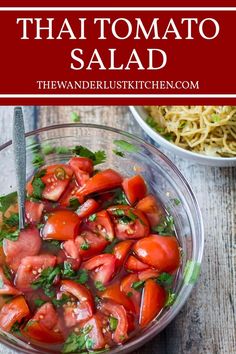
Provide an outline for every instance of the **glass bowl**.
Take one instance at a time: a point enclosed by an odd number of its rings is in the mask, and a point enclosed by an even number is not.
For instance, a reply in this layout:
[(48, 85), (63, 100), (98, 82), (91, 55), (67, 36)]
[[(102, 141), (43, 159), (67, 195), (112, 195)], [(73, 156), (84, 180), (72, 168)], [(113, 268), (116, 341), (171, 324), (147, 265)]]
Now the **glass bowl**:
[[(116, 347), (107, 353), (111, 354), (120, 353), (127, 353), (136, 349), (155, 336), (167, 326), (179, 312), (189, 296), (198, 277), (203, 253), (204, 238), (202, 218), (198, 204), (194, 195), (186, 180), (172, 162), (156, 148), (139, 138), (113, 128), (102, 126), (86, 124), (64, 124), (43, 128), (26, 134), (27, 152), (27, 178), (34, 173), (35, 167), (32, 161), (37, 162), (39, 154), (46, 164), (68, 161), (67, 148), (71, 148), (77, 145), (83, 145), (92, 150), (106, 150), (107, 158), (102, 167), (112, 167), (127, 176), (137, 173), (141, 173), (147, 182), (150, 190), (173, 216), (178, 237), (182, 250), (182, 264), (175, 281), (174, 288), (176, 299), (171, 307), (166, 309), (147, 327), (134, 337), (124, 344)], [(13, 155), (11, 140), (0, 147), (0, 175), (1, 195), (10, 193), (16, 189)], [(0, 332), (0, 341), (9, 347), (21, 352), (30, 354), (37, 353), (45, 354), (58, 353), (58, 350), (50, 349), (46, 347), (42, 349), (36, 345), (31, 345), (20, 340), (7, 333)], [(113, 144), (114, 140), (124, 140), (133, 145), (125, 153), (124, 157), (118, 156), (111, 151), (117, 147)]]

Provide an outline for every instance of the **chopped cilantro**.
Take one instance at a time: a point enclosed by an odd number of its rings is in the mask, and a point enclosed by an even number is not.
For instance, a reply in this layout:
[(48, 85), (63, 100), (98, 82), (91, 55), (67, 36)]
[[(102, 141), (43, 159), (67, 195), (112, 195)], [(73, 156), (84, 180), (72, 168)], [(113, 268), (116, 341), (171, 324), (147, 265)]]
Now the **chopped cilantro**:
[(55, 150), (57, 154), (69, 154), (71, 153), (71, 149), (65, 146), (59, 146), (58, 148), (57, 146)]
[(8, 239), (12, 241), (16, 241), (17, 240), (19, 236), (20, 230), (16, 229), (18, 230), (12, 231), (8, 229), (2, 228), (2, 230), (0, 232), (0, 243), (1, 245), (4, 239)]
[(54, 147), (49, 144), (44, 144), (46, 145), (43, 145), (41, 149), (42, 149), (42, 153), (45, 155), (49, 155), (55, 153), (55, 147)]
[(41, 170), (36, 173), (32, 181), (33, 192), (32, 194), (33, 198), (37, 199), (41, 199), (42, 197), (42, 193), (45, 187), (45, 184), (42, 182), (41, 177), (45, 176), (46, 172), (45, 168), (44, 170)]
[(51, 297), (54, 295), (54, 291), (51, 289), (53, 285), (53, 283), (56, 277), (61, 274), (61, 270), (59, 266), (55, 267), (56, 268), (51, 267), (45, 268), (37, 279), (31, 283), (32, 288), (35, 289), (39, 289), (39, 288), (43, 289), (45, 294), (50, 297)]
[(77, 274), (76, 273), (72, 268), (72, 267), (71, 263), (65, 261), (63, 264), (62, 276), (66, 277), (68, 278), (73, 277)]
[(92, 222), (96, 220), (97, 216), (96, 213), (93, 214), (88, 217), (88, 220)]
[(109, 318), (109, 325), (111, 329), (111, 331), (115, 331), (117, 327), (118, 323), (118, 321), (115, 317), (111, 316)]
[(103, 252), (103, 253), (110, 254), (112, 253), (114, 247), (119, 241), (118, 239), (114, 238), (112, 242), (106, 246), (106, 247)]
[(0, 210), (3, 214), (11, 205), (13, 205), (17, 203), (17, 192), (13, 192), (7, 195), (3, 196), (0, 197)]
[(160, 235), (173, 235), (174, 233), (174, 220), (172, 216), (170, 215), (165, 216), (167, 217), (162, 218), (161, 223), (155, 227), (154, 226), (153, 231), (157, 232)]
[(114, 205), (119, 204), (124, 205), (128, 205), (127, 199), (125, 193), (121, 190), (117, 189), (119, 190), (116, 190), (113, 201), (112, 202)]
[(174, 141), (174, 133), (170, 132), (171, 133), (162, 134), (162, 135), (166, 140), (170, 141)]
[(11, 333), (14, 333), (16, 335), (21, 335), (20, 328), (20, 323), (19, 322), (15, 322), (11, 328)]
[(174, 301), (175, 303), (176, 298), (176, 294), (174, 293), (170, 290), (168, 291), (168, 295), (165, 305), (165, 307), (169, 307), (169, 306), (173, 305)]
[(80, 269), (77, 273), (77, 279), (75, 279), (75, 281), (81, 284), (85, 284), (88, 280), (88, 272), (86, 270)]
[(164, 127), (159, 126), (159, 125), (155, 119), (153, 117), (149, 116), (146, 119), (146, 123), (153, 129), (159, 133), (161, 134), (164, 133), (165, 129)]
[(98, 291), (102, 291), (106, 290), (106, 289), (101, 281), (95, 281), (94, 286), (95, 284), (95, 286)]
[(120, 157), (125, 157), (125, 154), (121, 151), (114, 149), (112, 150), (114, 154)]
[(136, 290), (139, 291), (143, 288), (145, 281), (138, 281), (133, 283), (132, 283), (131, 287)]
[(60, 307), (67, 303), (69, 301), (70, 297), (64, 294), (63, 293), (60, 299), (52, 299), (52, 302), (55, 307)]
[(175, 205), (177, 206), (182, 202), (177, 198), (173, 198), (172, 200)]
[(67, 354), (71, 353), (80, 352), (87, 349), (87, 342), (88, 338), (90, 339), (88, 336), (88, 335), (92, 328), (92, 326), (88, 326), (80, 330), (79, 334), (77, 334), (74, 332), (71, 333), (66, 340), (63, 347), (62, 352), (63, 354)]
[(113, 141), (114, 145), (115, 145), (120, 149), (124, 151), (131, 152), (138, 152), (139, 150), (138, 146), (135, 145), (128, 142), (124, 140), (115, 140)]
[(42, 166), (45, 163), (44, 158), (42, 154), (35, 154), (32, 160), (32, 162), (33, 166), (37, 167), (37, 168)]
[(69, 208), (75, 210), (77, 210), (79, 208), (80, 204), (79, 200), (75, 197), (73, 199), (72, 197), (69, 201)]
[(38, 299), (34, 299), (34, 303), (36, 307), (40, 307), (47, 302), (39, 298)]
[[(85, 284), (88, 280), (88, 274), (87, 270), (79, 269), (81, 270), (75, 271), (70, 267), (72, 266), (68, 264), (67, 266), (66, 264), (66, 269), (62, 270), (62, 276), (70, 279), (76, 282), (81, 284)], [(67, 263), (69, 262), (64, 262), (64, 264)]]
[(76, 112), (72, 112), (71, 114), (71, 118), (72, 122), (80, 122), (81, 118), (80, 117)]
[(129, 297), (132, 297), (133, 295), (133, 293), (131, 291), (127, 293), (128, 298)]
[(11, 280), (11, 271), (9, 267), (5, 264), (2, 266), (4, 274), (8, 280)]
[(75, 146), (75, 148), (71, 151), (76, 155), (80, 155), (78, 156), (86, 157), (92, 160), (94, 165), (96, 165), (104, 162), (106, 158), (106, 154), (105, 151), (101, 150), (99, 150), (95, 152), (93, 152), (87, 148), (80, 145), (81, 146)]
[(157, 277), (157, 281), (160, 285), (165, 286), (169, 286), (173, 283), (173, 279), (174, 279), (173, 275), (172, 275), (168, 273), (164, 272), (162, 273)]
[(83, 250), (87, 250), (91, 247), (90, 246), (87, 242), (83, 242), (85, 243), (81, 244), (80, 248)]
[(17, 213), (12, 213), (9, 218), (5, 218), (4, 221), (5, 224), (11, 227), (15, 227), (19, 225), (19, 214)]
[[(45, 240), (43, 241), (47, 243), (46, 244), (54, 247), (58, 247), (56, 248), (60, 247), (61, 244), (60, 241), (56, 240)], [(42, 225), (44, 225), (43, 223)]]

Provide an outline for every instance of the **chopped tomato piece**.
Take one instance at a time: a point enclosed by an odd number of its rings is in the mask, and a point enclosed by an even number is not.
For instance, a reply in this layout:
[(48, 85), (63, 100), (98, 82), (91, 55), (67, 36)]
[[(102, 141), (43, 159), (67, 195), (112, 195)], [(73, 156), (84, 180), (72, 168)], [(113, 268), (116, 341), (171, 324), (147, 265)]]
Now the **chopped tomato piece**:
[(80, 196), (80, 199), (83, 199), (84, 197), (93, 193), (95, 193), (118, 187), (121, 185), (123, 179), (119, 173), (111, 169), (108, 169), (103, 171), (99, 172), (88, 180), (81, 188), (78, 194), (76, 195)]
[(38, 203), (28, 200), (25, 203), (25, 213), (27, 222), (36, 224), (41, 222), (42, 215), (44, 208), (44, 204), (42, 203)]
[(113, 276), (115, 271), (115, 267), (116, 259), (114, 255), (110, 254), (101, 254), (92, 258), (91, 258), (82, 265), (83, 268), (89, 271), (91, 271), (91, 275), (92, 279), (96, 282), (100, 282), (105, 285), (110, 281)]
[(99, 208), (99, 204), (94, 199), (90, 198), (91, 199), (88, 199), (79, 207), (77, 211), (77, 215), (81, 218), (86, 218), (90, 216), (91, 214), (95, 213), (98, 208)]
[(32, 291), (32, 289), (31, 285), (34, 280), (38, 277), (39, 277), (42, 270), (49, 267), (53, 267), (56, 265), (57, 257), (53, 255), (49, 254), (42, 254), (38, 256), (30, 256), (23, 258), (18, 269), (15, 277), (15, 281), (16, 287), (26, 292), (27, 291)]
[(118, 344), (120, 344), (124, 342), (128, 338), (127, 334), (128, 330), (128, 322), (127, 315), (125, 309), (122, 305), (117, 304), (110, 301), (106, 301), (101, 304), (101, 311), (105, 313), (105, 314), (109, 314), (111, 315), (118, 320), (118, 323), (114, 333), (113, 336), (114, 341)]
[(155, 268), (162, 272), (173, 272), (179, 267), (180, 263), (180, 256), (179, 245), (176, 237), (172, 236), (167, 236), (151, 235), (149, 236), (137, 241), (134, 246), (133, 249), (136, 254), (140, 260), (144, 262), (150, 266)]
[(79, 228), (81, 221), (77, 214), (72, 211), (68, 210), (59, 210), (49, 215), (49, 216), (43, 229), (43, 238), (46, 239), (65, 240), (74, 239), (78, 234)]
[(88, 333), (88, 338), (92, 339), (91, 340), (92, 345), (90, 349), (95, 350), (103, 349), (106, 343), (104, 337), (102, 330), (103, 326), (98, 315), (94, 315), (89, 321), (85, 323), (84, 328), (91, 328), (89, 332)]
[[(80, 266), (81, 262), (81, 258), (79, 256), (74, 258), (70, 258), (64, 251), (65, 250), (60, 249), (57, 255), (57, 264), (63, 264), (65, 262), (70, 264), (72, 269), (74, 270), (78, 270)], [(73, 240), (68, 240), (70, 241), (65, 241), (68, 242), (73, 242)]]
[(157, 278), (160, 274), (160, 272), (156, 270), (152, 269), (148, 268), (150, 269), (147, 269), (139, 273), (138, 276), (140, 281), (146, 281), (148, 279), (153, 278)]
[(70, 159), (69, 164), (73, 171), (74, 171), (76, 179), (79, 185), (82, 186), (87, 182), (89, 178), (93, 171), (93, 162), (89, 158), (81, 157), (74, 157)]
[(6, 258), (6, 263), (10, 266), (13, 271), (17, 271), (18, 268), (22, 259), (27, 256), (33, 256), (38, 254), (40, 250), (42, 242), (39, 232), (37, 228), (26, 228), (20, 232), (18, 239), (15, 241), (4, 239), (3, 243), (3, 247)]
[(107, 287), (105, 291), (103, 291), (100, 295), (101, 298), (104, 299), (112, 300), (117, 303), (124, 306), (124, 308), (128, 311), (134, 312), (135, 311), (134, 306), (130, 298), (126, 296), (128, 294), (126, 294), (120, 290), (120, 283), (118, 282), (115, 283)]
[(2, 267), (0, 267), (0, 295), (17, 295), (21, 294), (21, 292), (13, 286), (9, 279), (5, 276), (4, 272)]
[(113, 240), (114, 236), (114, 232), (112, 222), (108, 213), (106, 210), (103, 210), (95, 214), (95, 220), (93, 221), (88, 220), (87, 225), (86, 223), (87, 228), (95, 233), (102, 235), (105, 239), (111, 242)]
[(68, 186), (65, 190), (63, 194), (62, 195), (59, 200), (59, 204), (63, 207), (69, 207), (71, 202), (71, 200), (77, 199), (78, 201), (79, 202), (78, 198), (76, 196), (77, 191), (78, 193), (79, 188), (74, 178), (73, 178)]
[(116, 266), (117, 268), (121, 267), (124, 263), (128, 255), (130, 249), (133, 243), (133, 241), (131, 240), (127, 240), (120, 242), (114, 246), (113, 251), (114, 256), (115, 254), (116, 260)]
[(147, 219), (145, 215), (141, 211), (126, 205), (120, 205), (118, 206), (113, 206), (108, 208), (108, 212), (112, 217), (115, 224), (114, 228), (116, 237), (123, 240), (126, 239), (135, 239), (144, 237), (149, 235), (149, 224)]
[(122, 184), (124, 191), (128, 200), (132, 205), (142, 198), (144, 198), (147, 192), (147, 188), (144, 180), (142, 176), (141, 175), (137, 175), (129, 178), (125, 178)]
[(137, 282), (139, 281), (138, 275), (136, 274), (130, 274), (126, 276), (121, 280), (121, 284), (120, 288), (122, 292), (128, 296), (133, 303), (135, 308), (136, 313), (138, 314), (140, 309), (141, 293), (133, 288), (132, 285)]
[(166, 294), (165, 290), (152, 279), (148, 279), (145, 283), (144, 289), (143, 290), (141, 306), (139, 324), (140, 322), (141, 327), (143, 327), (150, 323), (160, 312), (163, 308), (165, 304), (166, 298)]
[(90, 231), (83, 231), (83, 233), (75, 238), (75, 240), (69, 240), (65, 242), (64, 241), (63, 247), (68, 257), (76, 258), (81, 257), (85, 260), (94, 256), (102, 252), (107, 245), (108, 243), (103, 236), (97, 235), (94, 233)]
[(146, 215), (151, 227), (155, 227), (160, 221), (162, 216), (163, 216), (163, 211), (161, 207), (158, 204), (154, 196), (150, 195), (147, 196), (139, 201), (136, 207), (137, 209), (142, 211)]
[(4, 330), (8, 332), (10, 331), (12, 327), (16, 322), (20, 322), (22, 319), (30, 314), (30, 311), (28, 306), (23, 296), (19, 296), (8, 302), (1, 308), (0, 313), (0, 327)]
[(150, 267), (146, 264), (137, 259), (135, 256), (131, 255), (132, 256), (129, 256), (126, 263), (125, 264), (125, 268), (131, 271), (138, 272), (149, 268)]
[(28, 337), (32, 339), (46, 343), (60, 343), (64, 341), (64, 337), (61, 330), (58, 315), (55, 310), (53, 306), (49, 301), (39, 308), (31, 320), (27, 324), (23, 330), (23, 333)]

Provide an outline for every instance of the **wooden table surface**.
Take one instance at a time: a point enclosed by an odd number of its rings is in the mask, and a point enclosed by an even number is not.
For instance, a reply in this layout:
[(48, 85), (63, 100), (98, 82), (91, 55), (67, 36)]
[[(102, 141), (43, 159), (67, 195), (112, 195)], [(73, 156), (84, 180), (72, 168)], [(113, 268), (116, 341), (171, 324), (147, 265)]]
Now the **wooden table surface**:
[[(160, 334), (153, 340), (132, 354), (236, 354), (236, 315), (235, 311), (236, 297), (236, 274), (235, 270), (236, 258), (236, 168), (217, 168), (197, 165), (189, 161), (183, 160), (168, 154), (189, 182), (199, 201), (205, 225), (205, 244), (204, 257), (201, 276), (187, 303), (173, 322)], [(54, 107), (27, 107), (26, 112), (26, 125), (28, 130), (38, 127), (59, 123), (71, 122), (71, 112), (77, 112), (80, 116), (83, 123), (91, 122), (116, 127), (144, 137), (141, 130), (132, 117), (127, 107), (108, 106), (76, 107), (64, 106)], [(0, 143), (4, 142), (11, 137), (11, 129), (12, 107), (0, 107)], [(0, 345), (0, 353), (9, 354), (17, 353)]]

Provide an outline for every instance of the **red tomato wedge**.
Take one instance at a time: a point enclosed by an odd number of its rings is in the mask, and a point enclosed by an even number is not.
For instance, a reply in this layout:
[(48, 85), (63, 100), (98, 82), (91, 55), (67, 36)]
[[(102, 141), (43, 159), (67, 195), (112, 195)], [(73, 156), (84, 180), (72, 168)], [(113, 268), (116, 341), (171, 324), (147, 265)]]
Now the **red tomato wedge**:
[(108, 169), (103, 171), (99, 172), (88, 180), (81, 188), (78, 194), (76, 195), (80, 196), (80, 199), (83, 199), (84, 197), (93, 193), (101, 192), (106, 190), (115, 188), (120, 186), (123, 180), (122, 176), (117, 172), (111, 169)]
[(138, 272), (149, 268), (150, 267), (146, 264), (137, 259), (135, 256), (131, 255), (132, 256), (129, 256), (125, 264), (125, 268), (130, 271)]
[(120, 290), (120, 282), (117, 282), (107, 287), (106, 290), (101, 293), (100, 296), (102, 299), (106, 299), (111, 300), (119, 304), (124, 306), (124, 307), (127, 311), (134, 312), (135, 310), (134, 306), (130, 298), (126, 296), (128, 294), (126, 294)]
[(116, 260), (116, 266), (117, 268), (121, 267), (124, 263), (128, 255), (130, 249), (133, 243), (133, 241), (131, 240), (127, 240), (120, 242), (114, 246), (113, 251), (114, 256), (115, 254)]
[(145, 197), (145, 196), (147, 192), (147, 188), (144, 180), (142, 176), (141, 175), (137, 175), (129, 178), (125, 178), (122, 184), (122, 186), (124, 190), (126, 196), (131, 205), (135, 204), (137, 201)]
[(141, 211), (126, 205), (120, 205), (118, 206), (112, 206), (107, 209), (109, 213), (112, 217), (115, 225), (114, 228), (116, 237), (123, 240), (126, 239), (135, 239), (144, 237), (149, 235), (149, 223), (145, 215)]
[(105, 344), (106, 344), (102, 330), (103, 326), (98, 315), (94, 315), (89, 321), (85, 323), (84, 328), (91, 328), (89, 332), (88, 331), (88, 336), (91, 340), (92, 341), (92, 345), (90, 349), (94, 350), (98, 350), (104, 348)]
[(12, 327), (16, 322), (20, 322), (22, 319), (30, 314), (30, 311), (28, 306), (23, 296), (19, 296), (8, 302), (1, 308), (0, 315), (0, 328), (8, 332), (10, 331)]
[(114, 274), (115, 270), (116, 259), (114, 255), (110, 254), (101, 254), (99, 255), (94, 257), (85, 262), (82, 265), (83, 268), (89, 271), (91, 271), (91, 275), (92, 279), (96, 282), (100, 282), (105, 285), (111, 280)]
[(152, 269), (148, 268), (150, 269), (147, 269), (139, 273), (138, 276), (140, 281), (146, 281), (148, 279), (153, 278), (157, 278), (160, 274), (160, 272), (156, 270)]
[(76, 258), (81, 257), (85, 260), (90, 258), (100, 253), (104, 250), (108, 243), (103, 236), (97, 235), (94, 233), (90, 231), (83, 231), (83, 233), (75, 238), (75, 240), (69, 240), (65, 242), (64, 241), (63, 247), (68, 257)]
[(59, 204), (63, 207), (69, 207), (70, 205), (71, 200), (76, 199), (77, 199), (79, 203), (79, 201), (77, 197), (76, 196), (77, 191), (78, 193), (79, 188), (74, 178), (73, 178), (68, 186), (65, 190), (63, 194), (62, 195), (59, 200)]
[(161, 207), (158, 204), (154, 196), (150, 195), (149, 195), (144, 198), (140, 200), (136, 206), (137, 209), (142, 211), (146, 216), (151, 226), (151, 227), (155, 227), (160, 222), (161, 218), (163, 215), (163, 211)]
[(160, 312), (163, 308), (165, 304), (166, 298), (166, 294), (165, 290), (152, 279), (148, 279), (145, 283), (142, 296), (140, 315), (139, 324), (140, 322), (141, 327), (143, 327), (150, 323)]
[(161, 272), (173, 272), (179, 267), (180, 263), (180, 256), (179, 245), (176, 237), (172, 236), (167, 236), (151, 235), (149, 236), (137, 241), (133, 247), (134, 251), (140, 260), (150, 266), (155, 268)]
[(6, 262), (10, 267), (13, 271), (17, 271), (21, 261), (25, 256), (33, 256), (38, 254), (40, 250), (42, 242), (39, 232), (37, 228), (28, 228), (21, 231), (17, 241), (13, 241), (4, 239), (3, 243), (3, 247), (6, 258)]
[(5, 275), (2, 267), (0, 267), (0, 295), (19, 295), (22, 293), (19, 290), (14, 287), (10, 281)]
[(93, 162), (89, 158), (81, 157), (74, 157), (70, 159), (69, 164), (73, 171), (74, 171), (76, 179), (79, 185), (82, 186), (87, 182), (89, 178), (93, 171)]
[(15, 283), (16, 287), (26, 292), (28, 291), (32, 291), (31, 283), (39, 276), (42, 270), (49, 267), (53, 267), (55, 266), (57, 261), (57, 257), (53, 255), (49, 254), (40, 254), (42, 255), (34, 256), (30, 256), (23, 258), (17, 271), (15, 278)]
[(96, 212), (99, 207), (99, 203), (97, 203), (94, 199), (90, 198), (91, 199), (88, 199), (79, 207), (77, 211), (77, 215), (81, 218), (86, 218), (90, 216), (92, 214)]
[(128, 338), (127, 334), (128, 330), (128, 321), (126, 312), (125, 308), (121, 305), (114, 303), (110, 301), (104, 301), (101, 305), (101, 311), (106, 314), (110, 314), (110, 315), (118, 320), (118, 322), (117, 326), (113, 335), (113, 340), (118, 344), (120, 344), (124, 342)]
[(52, 344), (61, 343), (64, 341), (64, 337), (61, 331), (59, 322), (59, 318), (53, 306), (49, 301), (39, 308), (31, 320), (27, 324), (23, 330), (23, 333), (29, 338), (34, 340)]
[(35, 224), (40, 223), (42, 216), (42, 215), (44, 208), (44, 204), (42, 203), (38, 203), (28, 200), (26, 200), (25, 205), (25, 214), (27, 222)]
[(86, 227), (93, 232), (99, 234), (103, 236), (106, 240), (111, 242), (114, 238), (114, 234), (113, 225), (110, 217), (106, 209), (95, 214), (95, 220), (93, 221), (88, 220), (87, 224), (86, 222)]
[(50, 214), (43, 229), (43, 238), (46, 239), (65, 240), (74, 239), (78, 234), (79, 228), (81, 221), (77, 214), (72, 211), (68, 210), (59, 210), (52, 213)]
[(139, 281), (138, 275), (136, 274), (129, 274), (122, 279), (121, 282), (120, 288), (122, 292), (128, 296), (133, 303), (135, 308), (136, 313), (138, 314), (140, 309), (141, 293), (133, 288), (132, 285), (137, 282)]

